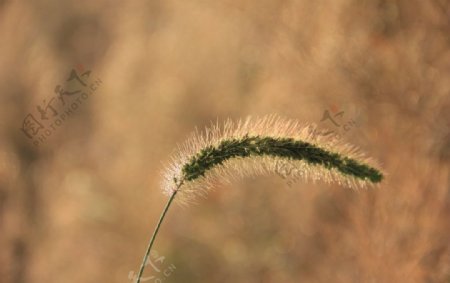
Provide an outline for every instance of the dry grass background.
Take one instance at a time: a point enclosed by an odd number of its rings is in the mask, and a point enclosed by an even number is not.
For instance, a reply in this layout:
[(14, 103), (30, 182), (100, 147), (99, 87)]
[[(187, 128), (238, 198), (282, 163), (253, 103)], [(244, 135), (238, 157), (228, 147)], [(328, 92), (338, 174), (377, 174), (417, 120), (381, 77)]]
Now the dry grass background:
[[(195, 126), (204, 127), (212, 120), (275, 113), (307, 122), (319, 123), (324, 111), (332, 108), (346, 111), (341, 119), (354, 119), (358, 125), (342, 135), (379, 160), (388, 174), (386, 182), (379, 189), (354, 191), (331, 185), (298, 182), (290, 188), (279, 176), (271, 176), (220, 187), (197, 205), (187, 208), (173, 207), (156, 242), (156, 249), (166, 260), (158, 266), (165, 268), (172, 264), (177, 267), (164, 282), (450, 282), (450, 204), (449, 183), (450, 141), (450, 2), (443, 0), (395, 0), (278, 1), (274, 0), (176, 1), (25, 1), (3, 0), (0, 4), (0, 132), (0, 282), (10, 283), (34, 282), (129, 282), (129, 272), (138, 268), (148, 239), (165, 201), (159, 189), (161, 163)], [(54, 95), (55, 86), (65, 81), (71, 69), (81, 65), (102, 81), (101, 87), (43, 144), (36, 148), (19, 129), (26, 114)], [(161, 275), (149, 267), (146, 274)]]

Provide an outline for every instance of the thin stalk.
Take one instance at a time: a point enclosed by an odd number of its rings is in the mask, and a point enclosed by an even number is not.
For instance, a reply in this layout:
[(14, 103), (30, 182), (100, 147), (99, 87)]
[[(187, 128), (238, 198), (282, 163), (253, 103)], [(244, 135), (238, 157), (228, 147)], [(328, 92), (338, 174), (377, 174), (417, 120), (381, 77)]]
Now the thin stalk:
[(150, 254), (150, 252), (161, 225), (169, 208), (177, 193), (180, 186), (181, 186), (181, 182), (174, 191), (170, 197), (161, 215), (156, 227), (150, 240), (144, 257), (138, 275), (136, 283), (140, 283), (141, 278), (145, 268), (146, 263)]

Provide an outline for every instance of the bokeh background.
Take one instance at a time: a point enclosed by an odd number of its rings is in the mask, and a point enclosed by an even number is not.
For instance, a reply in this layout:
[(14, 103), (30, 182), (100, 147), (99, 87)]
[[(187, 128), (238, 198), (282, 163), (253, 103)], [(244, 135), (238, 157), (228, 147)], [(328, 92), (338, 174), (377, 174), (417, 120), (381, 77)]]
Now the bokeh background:
[[(145, 282), (450, 282), (450, 199), (449, 188), (450, 138), (450, 0), (360, 0), (308, 1), (304, 0), (144, 1), (36, 1), (2, 0), (0, 8), (0, 282), (15, 283), (130, 282), (139, 267), (148, 240), (166, 200), (160, 189), (160, 172), (170, 153), (195, 127), (202, 128), (212, 121), (275, 113), (336, 131), (344, 139), (357, 145), (381, 163), (388, 177), (379, 188), (354, 191), (334, 185), (298, 181), (291, 185), (278, 175), (238, 181), (230, 185), (222, 185), (191, 207), (172, 206), (157, 240), (152, 258), (154, 266), (146, 266)], [(97, 88), (86, 97), (79, 93), (63, 96), (67, 104), (63, 106), (55, 91), (57, 84), (66, 89), (82, 89), (79, 81), (68, 79), (73, 69), (82, 82), (97, 82)], [(49, 124), (74, 104), (78, 105), (47, 137), (36, 140), (46, 130), (37, 128), (36, 120), (49, 131)], [(29, 113), (39, 134), (30, 138), (21, 129)], [(322, 119), (327, 110), (339, 126)], [(44, 112), (50, 118), (44, 121), (37, 107), (44, 108)]]

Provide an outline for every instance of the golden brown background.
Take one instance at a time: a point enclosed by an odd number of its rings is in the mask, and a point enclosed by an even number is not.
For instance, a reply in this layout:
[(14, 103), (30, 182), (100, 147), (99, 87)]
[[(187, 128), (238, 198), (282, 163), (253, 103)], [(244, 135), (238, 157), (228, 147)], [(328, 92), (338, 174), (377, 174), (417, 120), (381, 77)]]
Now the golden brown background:
[[(159, 188), (161, 166), (172, 151), (196, 126), (202, 128), (212, 120), (273, 113), (338, 129), (328, 121), (320, 122), (324, 111), (345, 111), (336, 121), (354, 120), (358, 125), (341, 135), (381, 162), (388, 177), (380, 188), (354, 191), (330, 184), (298, 182), (290, 187), (278, 176), (248, 179), (219, 187), (196, 205), (185, 208), (172, 206), (154, 248), (165, 260), (154, 264), (164, 270), (172, 265), (176, 267), (167, 277), (148, 266), (144, 276), (157, 276), (148, 282), (450, 282), (450, 203), (449, 184), (450, 136), (450, 1), (389, 0), (279, 1), (275, 0), (175, 1), (24, 1), (2, 0), (0, 6), (0, 282), (13, 283), (131, 282), (128, 276), (138, 269), (148, 239), (166, 199)], [(42, 144), (35, 147), (20, 129), (27, 113), (38, 114), (36, 107), (55, 96), (54, 86), (65, 83), (72, 69), (92, 71), (91, 78), (102, 80), (101, 86)]]

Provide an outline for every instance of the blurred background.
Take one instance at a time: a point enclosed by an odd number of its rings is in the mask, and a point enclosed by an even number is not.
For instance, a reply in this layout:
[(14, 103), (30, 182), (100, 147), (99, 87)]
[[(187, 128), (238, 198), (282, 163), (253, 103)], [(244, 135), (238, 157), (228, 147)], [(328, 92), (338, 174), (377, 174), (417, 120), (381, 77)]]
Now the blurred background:
[(185, 208), (176, 205), (171, 208), (157, 240), (142, 282), (450, 282), (450, 47), (450, 0), (362, 0), (308, 1), (304, 0), (144, 1), (26, 1), (2, 0), (0, 6), (0, 282), (11, 283), (133, 282), (153, 228), (166, 201), (160, 189), (162, 165), (175, 148), (195, 127), (202, 128), (212, 121), (275, 113), (333, 130), (342, 138), (358, 146), (381, 163), (388, 177), (379, 188), (354, 191), (339, 186), (299, 181), (290, 185), (278, 175), (238, 181), (230, 185), (221, 185), (195, 205)]

